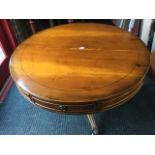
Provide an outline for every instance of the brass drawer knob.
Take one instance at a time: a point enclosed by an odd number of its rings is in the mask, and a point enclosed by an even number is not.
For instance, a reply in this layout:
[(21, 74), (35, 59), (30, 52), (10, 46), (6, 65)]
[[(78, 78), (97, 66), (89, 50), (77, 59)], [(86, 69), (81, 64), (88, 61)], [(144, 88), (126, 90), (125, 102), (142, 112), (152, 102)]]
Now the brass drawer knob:
[(60, 105), (58, 106), (59, 110), (63, 111), (67, 111), (68, 108), (66, 107), (68, 106)]

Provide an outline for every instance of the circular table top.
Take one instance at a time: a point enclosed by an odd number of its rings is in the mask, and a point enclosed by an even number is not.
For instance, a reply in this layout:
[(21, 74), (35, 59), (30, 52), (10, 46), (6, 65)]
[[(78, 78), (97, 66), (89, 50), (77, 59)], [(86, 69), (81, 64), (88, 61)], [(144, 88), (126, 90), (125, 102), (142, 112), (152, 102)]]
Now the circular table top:
[(114, 96), (120, 92), (124, 92), (128, 89), (131, 88), (142, 80), (147, 72), (149, 67), (149, 53), (142, 42), (134, 35), (116, 27), (102, 24), (86, 23), (77, 23), (75, 24), (68, 24), (59, 26), (42, 31), (29, 38), (17, 47), (10, 60), (10, 68), (11, 74), (17, 85), (24, 90), (34, 95), (43, 99), (47, 99), (52, 101), (74, 103), (78, 102), (82, 103), (101, 100)]
[(150, 61), (151, 69), (153, 73), (154, 76), (155, 74), (155, 51), (153, 51), (150, 56)]

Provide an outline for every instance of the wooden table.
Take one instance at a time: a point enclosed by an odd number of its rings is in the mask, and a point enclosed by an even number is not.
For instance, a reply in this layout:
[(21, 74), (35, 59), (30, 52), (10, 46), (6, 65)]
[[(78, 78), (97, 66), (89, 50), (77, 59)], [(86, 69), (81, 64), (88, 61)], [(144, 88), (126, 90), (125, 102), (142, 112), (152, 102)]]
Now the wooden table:
[(142, 42), (134, 35), (116, 27), (107, 25), (90, 23), (78, 23), (74, 24), (67, 24), (47, 29), (36, 34), (29, 38), (17, 47), (10, 60), (10, 72), (19, 90), (24, 97), (33, 103), (48, 110), (69, 114), (86, 114), (95, 134), (98, 132), (93, 115), (95, 112), (104, 111), (113, 108), (126, 102), (134, 96), (139, 90), (143, 84), (143, 81), (149, 69), (149, 53)]
[(154, 78), (155, 76), (155, 51), (153, 51), (152, 53), (151, 51), (150, 58), (150, 64), (151, 72)]

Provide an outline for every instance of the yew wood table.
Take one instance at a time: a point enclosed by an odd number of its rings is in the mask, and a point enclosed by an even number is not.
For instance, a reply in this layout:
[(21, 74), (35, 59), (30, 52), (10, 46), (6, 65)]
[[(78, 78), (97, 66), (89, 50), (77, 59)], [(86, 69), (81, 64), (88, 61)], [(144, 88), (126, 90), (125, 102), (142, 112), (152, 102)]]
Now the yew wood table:
[(154, 78), (155, 78), (155, 51), (153, 51), (150, 55), (150, 67), (151, 69), (150, 70)]
[(100, 111), (101, 112), (113, 108), (126, 102), (134, 96), (140, 89), (143, 84), (144, 79), (149, 67), (149, 53), (142, 42), (137, 37), (130, 33), (115, 27), (107, 25), (90, 23), (77, 23), (75, 24), (67, 24), (47, 29), (36, 34), (31, 37), (18, 46), (12, 56), (10, 62), (10, 72), (21, 94), (29, 101), (45, 109), (66, 114), (87, 114), (91, 126), (94, 134), (99, 132), (98, 131), (93, 114)]

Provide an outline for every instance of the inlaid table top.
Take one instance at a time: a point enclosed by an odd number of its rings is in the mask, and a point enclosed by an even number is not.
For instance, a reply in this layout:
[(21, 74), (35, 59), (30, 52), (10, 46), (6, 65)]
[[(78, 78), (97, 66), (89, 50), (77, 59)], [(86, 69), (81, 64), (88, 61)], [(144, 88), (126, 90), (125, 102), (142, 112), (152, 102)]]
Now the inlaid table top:
[(55, 103), (70, 104), (77, 104), (81, 105), (98, 101), (112, 100), (115, 96), (124, 95), (130, 91), (129, 95), (140, 86), (149, 68), (149, 53), (144, 45), (137, 37), (130, 33), (116, 27), (102, 24), (88, 23), (78, 23), (74, 24), (69, 24), (58, 26), (44, 30), (32, 36), (17, 47), (10, 60), (10, 72), (17, 86), (22, 90), (40, 99)]
[(155, 76), (155, 51), (153, 51), (150, 55), (150, 61), (151, 71), (154, 76)]

